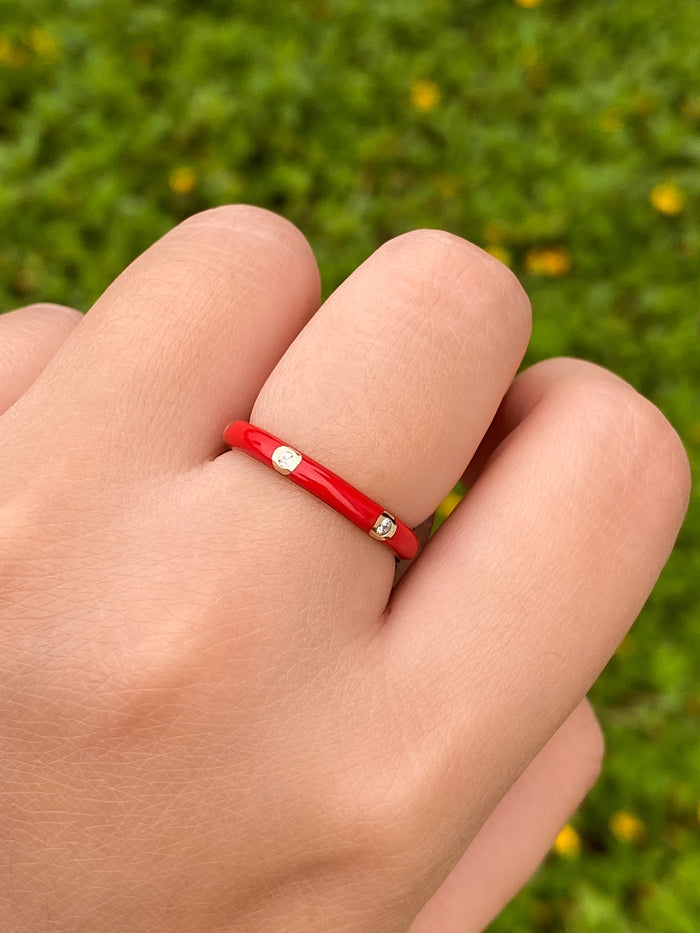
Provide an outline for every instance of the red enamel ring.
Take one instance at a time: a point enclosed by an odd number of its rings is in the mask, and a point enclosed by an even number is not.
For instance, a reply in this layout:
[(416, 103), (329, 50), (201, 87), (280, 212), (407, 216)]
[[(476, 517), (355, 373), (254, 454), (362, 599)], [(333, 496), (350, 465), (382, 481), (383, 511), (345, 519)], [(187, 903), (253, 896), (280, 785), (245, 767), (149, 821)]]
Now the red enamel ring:
[(333, 508), (372, 537), (384, 543), (399, 559), (412, 559), (418, 552), (418, 540), (412, 529), (378, 504), (325, 467), (266, 431), (243, 421), (233, 421), (226, 428), (222, 437), (227, 445), (241, 450), (280, 473)]

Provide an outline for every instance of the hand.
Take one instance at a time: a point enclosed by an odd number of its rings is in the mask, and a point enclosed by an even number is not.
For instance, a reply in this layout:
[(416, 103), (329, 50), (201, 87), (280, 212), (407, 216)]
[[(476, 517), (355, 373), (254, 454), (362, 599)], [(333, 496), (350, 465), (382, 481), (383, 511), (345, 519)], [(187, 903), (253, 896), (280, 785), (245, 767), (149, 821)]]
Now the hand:
[[(194, 215), (154, 245), (112, 284), (85, 317), (53, 306), (24, 308), (2, 317), (0, 525), (0, 929), (5, 933), (133, 933), (404, 931), (446, 933), (480, 930), (530, 874), (598, 772), (602, 739), (583, 697), (639, 611), (669, 553), (687, 505), (689, 468), (679, 438), (656, 408), (614, 375), (587, 363), (562, 358), (535, 365), (512, 382), (527, 344), (531, 319), (527, 299), (512, 273), (473, 245), (439, 230), (408, 233), (379, 248), (318, 310), (319, 276), (306, 240), (289, 223), (262, 210), (239, 205)], [(264, 427), (338, 473), (412, 526), (425, 522), (468, 466), (469, 493), (395, 587), (392, 553), (332, 510), (240, 451), (224, 448), (221, 431), (236, 418)]]

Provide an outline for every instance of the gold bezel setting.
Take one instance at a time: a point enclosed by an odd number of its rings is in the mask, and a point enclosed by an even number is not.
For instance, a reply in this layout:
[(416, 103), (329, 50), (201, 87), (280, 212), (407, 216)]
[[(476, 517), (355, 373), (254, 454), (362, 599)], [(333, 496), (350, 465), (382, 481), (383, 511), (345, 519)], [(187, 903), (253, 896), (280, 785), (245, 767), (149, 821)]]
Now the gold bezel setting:
[(302, 456), (299, 452), (288, 446), (283, 445), (276, 448), (271, 455), (271, 463), (275, 470), (283, 475), (287, 475), (292, 472), (298, 467), (302, 460)]
[(394, 516), (384, 510), (378, 517), (372, 529), (369, 530), (369, 535), (378, 540), (385, 541), (393, 537), (397, 530), (397, 524)]

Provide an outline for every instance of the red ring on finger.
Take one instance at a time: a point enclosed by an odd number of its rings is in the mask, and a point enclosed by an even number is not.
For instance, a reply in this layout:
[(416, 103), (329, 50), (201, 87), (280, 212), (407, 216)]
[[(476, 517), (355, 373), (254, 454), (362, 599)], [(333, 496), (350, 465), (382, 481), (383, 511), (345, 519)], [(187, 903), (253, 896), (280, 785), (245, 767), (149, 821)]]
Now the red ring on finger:
[(227, 445), (241, 450), (287, 477), (294, 483), (324, 502), (371, 536), (386, 545), (399, 559), (410, 559), (416, 556), (419, 544), (417, 537), (411, 528), (391, 513), (324, 466), (263, 429), (244, 421), (233, 421), (226, 428), (222, 437)]

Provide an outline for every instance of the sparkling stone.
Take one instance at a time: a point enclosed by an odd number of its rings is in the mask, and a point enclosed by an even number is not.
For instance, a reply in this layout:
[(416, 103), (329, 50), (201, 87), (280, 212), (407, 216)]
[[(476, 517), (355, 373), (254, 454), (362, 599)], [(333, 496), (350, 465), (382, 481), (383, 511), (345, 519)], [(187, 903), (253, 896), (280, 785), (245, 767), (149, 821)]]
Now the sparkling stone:
[(394, 528), (394, 524), (390, 518), (384, 517), (376, 526), (375, 530), (378, 535), (383, 536), (387, 535)]
[(295, 454), (291, 450), (287, 450), (280, 453), (277, 457), (277, 461), (280, 466), (286, 469), (290, 469), (295, 460)]
[(294, 471), (298, 467), (302, 460), (302, 456), (292, 448), (285, 446), (277, 447), (271, 457), (273, 466), (280, 472), (287, 474)]

